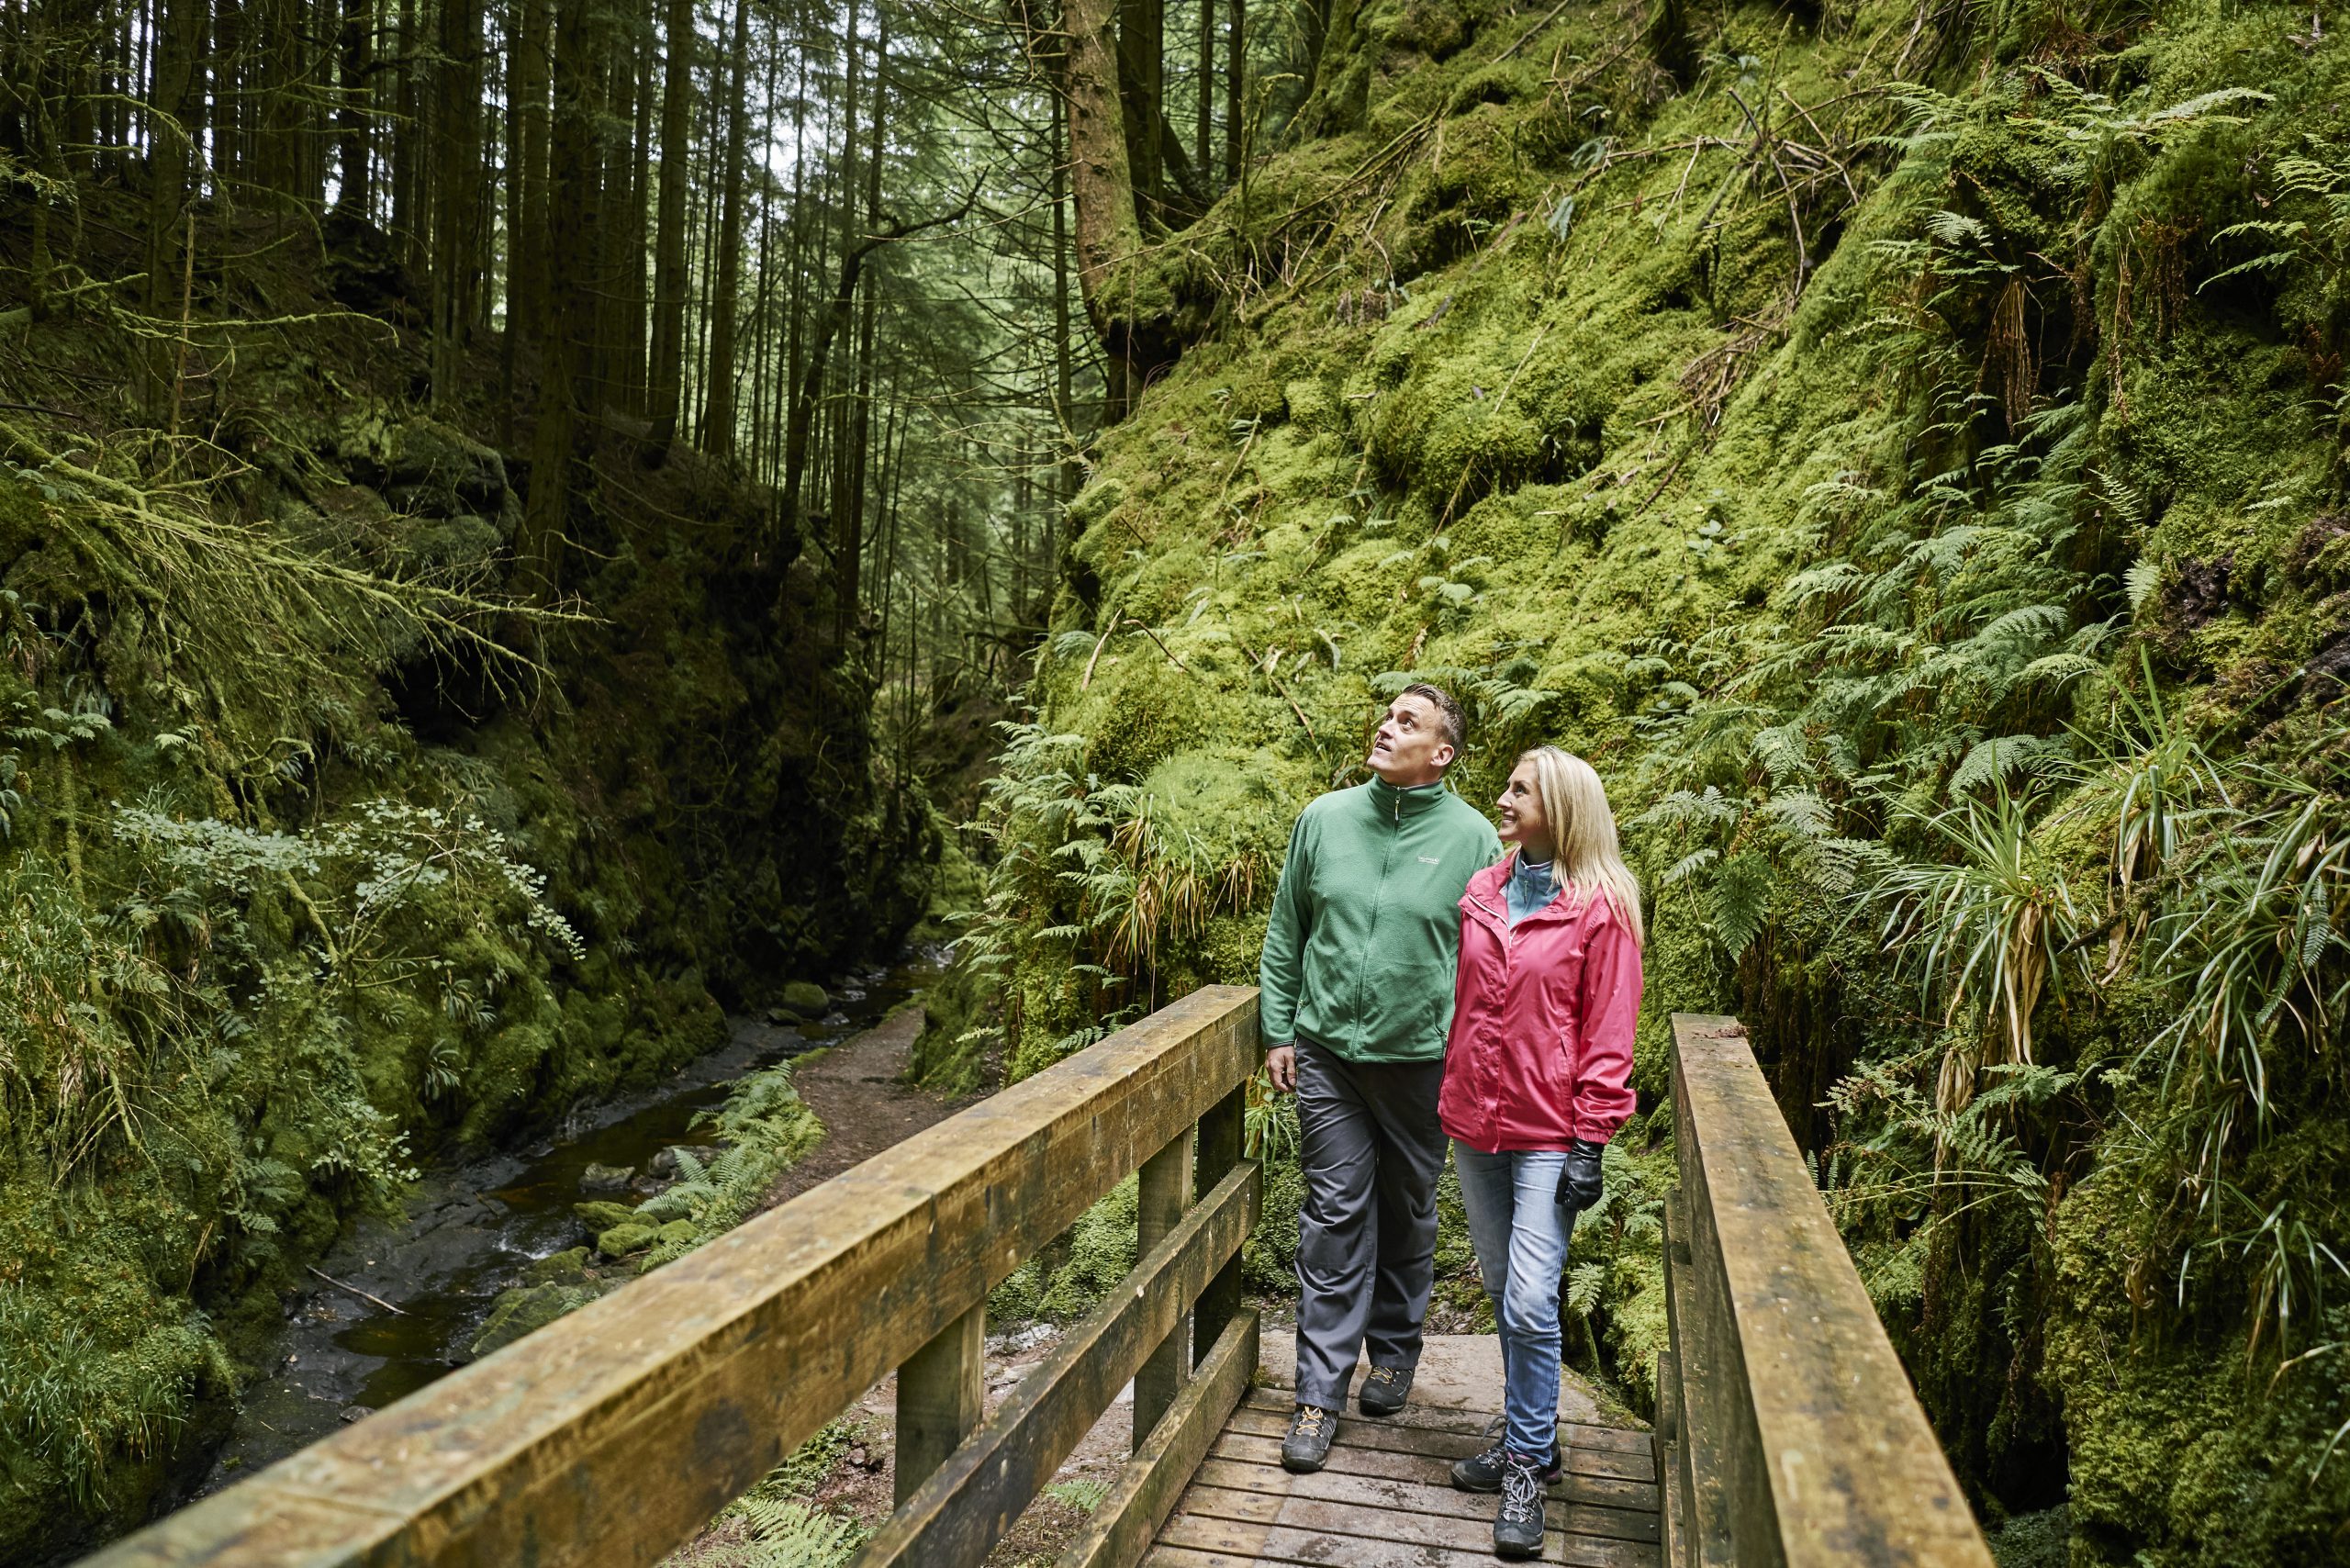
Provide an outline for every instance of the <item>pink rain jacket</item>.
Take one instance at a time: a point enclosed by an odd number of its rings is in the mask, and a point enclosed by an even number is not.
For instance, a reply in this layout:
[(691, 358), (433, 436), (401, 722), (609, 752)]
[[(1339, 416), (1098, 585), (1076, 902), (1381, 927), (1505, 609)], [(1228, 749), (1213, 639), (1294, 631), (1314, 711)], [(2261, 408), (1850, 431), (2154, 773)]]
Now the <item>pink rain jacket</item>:
[(1517, 856), (1511, 857), (1472, 876), (1460, 902), (1461, 927), (1455, 1007), (1445, 1055), (1438, 1114), (1445, 1134), (1481, 1151), (1564, 1150), (1572, 1138), (1605, 1143), (1634, 1110), (1637, 1098), (1628, 1085), (1642, 979), (1640, 950), (1631, 933), (1604, 898), (1579, 904), (1567, 890), (1510, 927), (1503, 892)]

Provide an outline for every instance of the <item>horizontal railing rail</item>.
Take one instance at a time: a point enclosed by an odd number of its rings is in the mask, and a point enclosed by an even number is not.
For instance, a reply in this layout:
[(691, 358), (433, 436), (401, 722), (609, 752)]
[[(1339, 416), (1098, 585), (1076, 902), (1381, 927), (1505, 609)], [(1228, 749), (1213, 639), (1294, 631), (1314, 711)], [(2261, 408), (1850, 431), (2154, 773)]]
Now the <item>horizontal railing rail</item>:
[(1992, 1568), (1989, 1551), (1736, 1019), (1675, 1014), (1673, 1081), (1679, 1189), (1666, 1209), (1669, 1348), (1660, 1359), (1657, 1428), (1667, 1568), (1903, 1565), (1918, 1568)]
[[(1257, 1365), (1255, 1316), (1240, 1305), (1238, 1251), (1257, 1215), (1257, 1170), (1241, 1158), (1244, 1085), (1258, 1063), (1254, 989), (1214, 986), (1190, 995), (493, 1355), (96, 1554), (100, 1568), (322, 1568), (341, 1564), (554, 1568), (655, 1562), (894, 1369), (898, 1373), (897, 1512), (864, 1549), (868, 1563), (978, 1564), (1131, 1375), (1136, 1383), (1136, 1454), (1063, 1562), (1125, 1566), (1137, 1559)], [(989, 1291), (1130, 1173), (1140, 1170), (1141, 1235), (1136, 1269), (985, 1422), (981, 1421), (984, 1309)]]

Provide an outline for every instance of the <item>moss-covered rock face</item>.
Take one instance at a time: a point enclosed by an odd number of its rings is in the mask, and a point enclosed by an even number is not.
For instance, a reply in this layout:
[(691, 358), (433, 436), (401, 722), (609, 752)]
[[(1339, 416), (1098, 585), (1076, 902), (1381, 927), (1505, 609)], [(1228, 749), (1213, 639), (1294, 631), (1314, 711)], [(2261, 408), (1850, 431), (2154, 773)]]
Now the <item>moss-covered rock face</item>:
[[(2310, 871), (2315, 911), (2258, 951), (2275, 1006), (2258, 1074), (2164, 1036), (2200, 983), (2173, 955), (2229, 924), (2199, 874), (2276, 800), (2311, 802), (2310, 867), (2350, 832), (2339, 704), (2350, 666), (2350, 542), (2338, 385), (2345, 354), (2350, 50), (2288, 5), (1942, 14), (1868, 0), (1832, 17), (1405, 5), (1344, 6), (1283, 151), (1186, 237), (1225, 290), (1217, 319), (1100, 447), (1034, 694), (1038, 714), (1003, 756), (990, 903), (922, 1059), (950, 1077), (992, 1032), (1017, 1074), (1198, 983), (1248, 980), (1287, 827), (1315, 791), (1356, 779), (1371, 714), (1405, 679), (1449, 683), (1473, 709), (1458, 789), (1486, 801), (1522, 745), (1554, 740), (1594, 759), (1609, 786), (1652, 906), (1634, 1119), (1610, 1155), (1610, 1205), (1578, 1232), (1569, 1298), (1636, 1399), (1663, 1334), (1654, 1209), (1670, 1176), (1669, 1012), (1740, 1012), (1963, 1477), (2017, 1562), (2277, 1564), (2338, 1557), (2350, 1508), (2337, 1340), (2350, 1171), (2339, 1020), (2341, 874)], [(2232, 793), (2158, 852), (2131, 834), (2164, 758), (2192, 755)], [(1116, 1263), (1101, 1236), (1021, 1282), (1010, 1306), (1040, 1311)], [(1984, 976), (2037, 939), (2046, 976), (2023, 1039)], [(1281, 1289), (1294, 1175), (1275, 1162), (1251, 1279)], [(1974, 948), (1989, 909), (2031, 923)], [(1934, 931), (1978, 969), (1925, 962)]]
[[(889, 948), (923, 911), (936, 834), (919, 796), (882, 792), (869, 761), (864, 678), (833, 656), (822, 577), (789, 547), (734, 548), (769, 532), (767, 496), (687, 453), (620, 486), (584, 486), (565, 526), (572, 619), (509, 610), (525, 476), (460, 417), (429, 418), (402, 400), (421, 353), (290, 330), (241, 347), (236, 393), (253, 406), (220, 424), (218, 483), (155, 494), (170, 526), (121, 510), (115, 493), (38, 463), (39, 417), (16, 423), (0, 487), (0, 1560), (40, 1561), (139, 1521), (172, 1469), (196, 1463), (288, 1291), (351, 1213), (394, 1203), (414, 1162), (439, 1145), (478, 1145), (664, 1071), (725, 1041), (725, 1007), (766, 1002), (777, 983)], [(714, 1231), (682, 1212), (643, 1223), (625, 1208), (599, 1230), (638, 1225), (631, 1262), (677, 1254)], [(582, 1297), (577, 1281), (543, 1281), (499, 1325), (505, 1335)], [(72, 317), (47, 326), (46, 353), (84, 353)], [(95, 457), (109, 484), (135, 480), (134, 465)]]

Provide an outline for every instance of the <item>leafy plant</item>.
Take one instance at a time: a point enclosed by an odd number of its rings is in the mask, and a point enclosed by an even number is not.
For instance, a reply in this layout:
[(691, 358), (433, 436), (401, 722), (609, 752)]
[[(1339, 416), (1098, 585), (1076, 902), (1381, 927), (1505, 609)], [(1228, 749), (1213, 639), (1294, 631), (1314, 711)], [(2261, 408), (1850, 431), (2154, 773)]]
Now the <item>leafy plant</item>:
[(1914, 966), (1930, 1009), (1937, 996), (1942, 1026), (1949, 1031), (1963, 1015), (1980, 1022), (1960, 1033), (1944, 1053), (1937, 1077), (1936, 1105), (1946, 1113), (1961, 1110), (1974, 1096), (1978, 1068), (2032, 1065), (2032, 1018), (2044, 988), (2061, 980), (2063, 959), (2083, 924), (2067, 881), (2032, 841), (2031, 802), (2001, 787), (1986, 801), (1968, 795), (1957, 806), (1919, 822), (1953, 857), (1947, 860), (1895, 862), (1883, 869), (1868, 890), (1869, 901), (1886, 909), (1880, 934)]

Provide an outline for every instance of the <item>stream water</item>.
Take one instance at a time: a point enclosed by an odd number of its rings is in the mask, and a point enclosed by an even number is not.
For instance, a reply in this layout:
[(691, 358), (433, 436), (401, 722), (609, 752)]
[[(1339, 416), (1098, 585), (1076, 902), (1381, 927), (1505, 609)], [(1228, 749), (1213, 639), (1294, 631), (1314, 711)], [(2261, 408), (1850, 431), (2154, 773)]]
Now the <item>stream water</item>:
[[(745, 1017), (731, 1019), (731, 1043), (635, 1095), (575, 1110), (551, 1135), (523, 1148), (429, 1168), (409, 1199), (403, 1224), (365, 1219), (348, 1231), (311, 1272), (312, 1289), (287, 1301), (285, 1327), (259, 1377), (244, 1391), (229, 1436), (187, 1496), (212, 1492), (442, 1377), (463, 1362), (496, 1297), (532, 1261), (590, 1240), (571, 1205), (589, 1197), (632, 1203), (657, 1188), (646, 1167), (662, 1149), (712, 1142), (711, 1134), (689, 1126), (695, 1114), (722, 1103), (732, 1082), (749, 1070), (837, 1043), (875, 1023), (936, 978), (944, 955), (928, 949), (908, 952), (893, 966), (856, 971), (833, 987), (834, 1010), (820, 1023), (780, 1025)], [(592, 1190), (584, 1185), (590, 1165), (632, 1170), (633, 1188)]]

